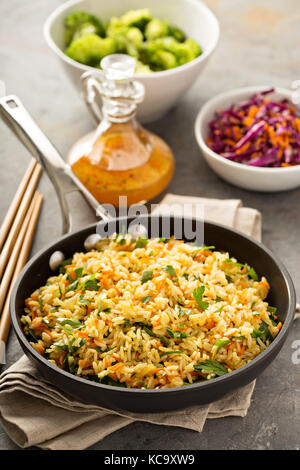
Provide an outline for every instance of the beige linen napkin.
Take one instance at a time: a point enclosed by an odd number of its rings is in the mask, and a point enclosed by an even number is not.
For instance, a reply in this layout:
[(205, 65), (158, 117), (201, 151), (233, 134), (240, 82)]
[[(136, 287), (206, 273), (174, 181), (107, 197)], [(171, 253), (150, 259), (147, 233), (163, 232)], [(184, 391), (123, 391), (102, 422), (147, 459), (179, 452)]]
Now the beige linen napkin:
[[(103, 438), (107, 435), (135, 421), (142, 421), (160, 425), (177, 426), (201, 432), (205, 423), (206, 419), (218, 418), (228, 416), (246, 416), (250, 403), (255, 381), (240, 389), (211, 404), (207, 405), (192, 407), (173, 412), (145, 414), (138, 414), (108, 410), (103, 408), (78, 402), (41, 378), (37, 370), (26, 357), (24, 356), (0, 376), (0, 416), (1, 424), (14, 442), (21, 447), (37, 446), (46, 449), (85, 449)], [(221, 200), (190, 197), (169, 194), (163, 199), (162, 204), (189, 204), (190, 215), (185, 212), (186, 216), (191, 215), (195, 212), (196, 204), (202, 204), (204, 208), (204, 215), (207, 220), (221, 223), (235, 228), (260, 240), (261, 236), (261, 215), (257, 210), (243, 207), (240, 200)], [(164, 208), (156, 207), (155, 213), (163, 212)]]

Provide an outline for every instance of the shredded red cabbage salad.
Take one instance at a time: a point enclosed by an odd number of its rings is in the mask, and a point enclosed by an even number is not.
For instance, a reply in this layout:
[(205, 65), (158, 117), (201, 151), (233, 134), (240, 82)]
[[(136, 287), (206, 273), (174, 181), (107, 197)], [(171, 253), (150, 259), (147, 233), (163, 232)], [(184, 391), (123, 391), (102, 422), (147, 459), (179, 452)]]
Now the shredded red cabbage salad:
[(276, 102), (271, 100), (267, 95), (275, 91), (274, 88), (255, 94), (248, 100), (233, 105), (227, 109), (215, 112), (215, 117), (209, 124), (210, 133), (206, 143), (213, 151), (229, 160), (256, 167), (285, 167), (300, 164), (300, 115), (295, 106), (286, 99)]

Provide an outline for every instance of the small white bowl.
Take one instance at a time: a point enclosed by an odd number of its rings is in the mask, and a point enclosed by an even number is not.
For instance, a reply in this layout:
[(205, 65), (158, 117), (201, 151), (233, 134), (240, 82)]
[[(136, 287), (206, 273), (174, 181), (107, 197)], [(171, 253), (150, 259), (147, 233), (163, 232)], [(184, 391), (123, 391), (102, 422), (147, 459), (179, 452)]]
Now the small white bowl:
[[(267, 86), (252, 86), (237, 89), (222, 93), (209, 100), (201, 109), (197, 116), (195, 123), (195, 133), (196, 139), (204, 157), (209, 166), (222, 178), (226, 181), (236, 186), (253, 191), (270, 192), (278, 192), (293, 189), (300, 186), (300, 165), (297, 165), (289, 167), (267, 168), (249, 166), (231, 161), (219, 155), (209, 148), (205, 141), (209, 134), (209, 128), (208, 124), (214, 117), (216, 111), (226, 109), (231, 105), (250, 98), (255, 93), (271, 88)], [(274, 92), (268, 96), (273, 100), (278, 101), (285, 98), (292, 101), (293, 92), (286, 89), (276, 87)]]
[(134, 76), (144, 84), (146, 91), (145, 101), (138, 106), (138, 118), (145, 123), (153, 121), (160, 118), (175, 105), (178, 100), (188, 89), (200, 74), (216, 46), (219, 38), (219, 24), (213, 13), (200, 0), (149, 0), (144, 4), (139, 0), (111, 0), (107, 1), (93, 0), (71, 0), (58, 7), (47, 19), (44, 26), (44, 36), (48, 45), (60, 60), (66, 72), (80, 93), (81, 92), (80, 77), (84, 71), (92, 71), (96, 74), (98, 69), (78, 63), (64, 54), (64, 18), (73, 11), (80, 10), (91, 12), (105, 21), (109, 20), (112, 16), (119, 16), (131, 9), (149, 8), (154, 17), (168, 20), (182, 29), (187, 35), (195, 40), (201, 45), (203, 52), (198, 58), (186, 64), (170, 70), (144, 75), (136, 75)]

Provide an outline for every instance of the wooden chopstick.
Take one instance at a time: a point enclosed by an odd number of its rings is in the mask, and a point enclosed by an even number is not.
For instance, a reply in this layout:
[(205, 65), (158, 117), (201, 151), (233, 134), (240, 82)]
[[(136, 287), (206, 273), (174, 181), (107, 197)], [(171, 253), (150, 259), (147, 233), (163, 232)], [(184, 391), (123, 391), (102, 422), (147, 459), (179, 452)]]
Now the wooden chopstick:
[(1, 225), (0, 232), (0, 252), (2, 248), (11, 226), (13, 222), (13, 220), (20, 205), (21, 201), (33, 172), (37, 164), (36, 160), (32, 159), (24, 176), (13, 199), (6, 215)]
[(9, 257), (12, 251), (22, 224), (26, 215), (27, 211), (40, 176), (41, 171), (42, 169), (40, 165), (36, 164), (28, 184), (17, 212), (13, 223), (10, 229), (0, 256), (0, 280), (3, 273)]
[(3, 276), (1, 281), (0, 288), (0, 317), (1, 315), (1, 311), (6, 298), (6, 296), (12, 277), (14, 273), (14, 269), (16, 265), (20, 251), (21, 251), (23, 240), (35, 206), (38, 196), (38, 192), (36, 192), (31, 202), (19, 233), (8, 262)]
[[(42, 195), (36, 190), (36, 195), (32, 201), (31, 212), (28, 217), (27, 224), (27, 228), (26, 228), (21, 249), (19, 253), (13, 276), (11, 282), (2, 313), (0, 321), (0, 364), (1, 362), (1, 352), (3, 355), (4, 349), (4, 345), (6, 342), (9, 332), (11, 323), (10, 319), (9, 310), (9, 305), (10, 295), (14, 284), (19, 274), (26, 263), (37, 223), (42, 202)], [(25, 226), (26, 221), (25, 219), (24, 224)]]

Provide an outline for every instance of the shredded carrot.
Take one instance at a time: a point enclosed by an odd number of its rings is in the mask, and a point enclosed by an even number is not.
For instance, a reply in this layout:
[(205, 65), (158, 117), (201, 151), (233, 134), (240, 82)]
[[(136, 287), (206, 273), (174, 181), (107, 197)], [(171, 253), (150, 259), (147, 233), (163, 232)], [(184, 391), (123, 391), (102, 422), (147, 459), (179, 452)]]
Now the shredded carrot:
[(105, 276), (104, 277), (103, 275), (101, 280), (105, 288), (105, 289), (109, 290), (110, 288), (110, 284), (108, 280)]
[(117, 372), (115, 371), (119, 370), (124, 367), (124, 363), (120, 362), (121, 363), (118, 363), (108, 368), (112, 371)]
[(31, 328), (35, 330), (36, 329), (41, 328), (43, 325), (42, 320), (44, 319), (41, 317), (37, 317), (35, 318), (34, 318), (31, 324)]
[(76, 273), (75, 272), (73, 268), (74, 267), (70, 267), (68, 270), (68, 272), (74, 281), (77, 279)]
[(81, 368), (87, 368), (91, 366), (92, 364), (92, 362), (91, 361), (87, 361), (84, 359), (80, 359), (78, 363)]
[(76, 330), (74, 330), (73, 333), (74, 336), (77, 336), (83, 338), (87, 338), (88, 336), (88, 334), (81, 330), (82, 331)]
[(51, 331), (47, 329), (42, 330), (45, 332), (43, 333), (45, 333), (49, 336), (51, 340), (53, 339)]
[(212, 319), (208, 319), (206, 323), (206, 327), (207, 329), (211, 329), (215, 327), (216, 324), (214, 320)]
[(37, 344), (36, 346), (36, 350), (42, 355), (44, 352), (44, 348), (41, 344)]
[(62, 365), (63, 363), (63, 361), (66, 355), (66, 352), (63, 352), (59, 358), (59, 364)]
[(157, 368), (153, 369), (148, 373), (152, 375), (155, 374), (160, 371), (164, 369), (162, 368)]

